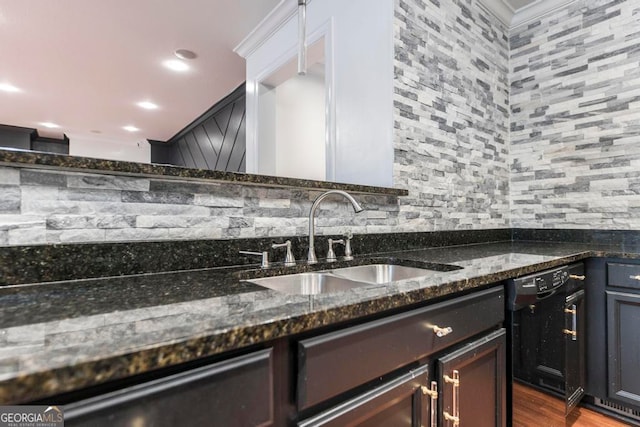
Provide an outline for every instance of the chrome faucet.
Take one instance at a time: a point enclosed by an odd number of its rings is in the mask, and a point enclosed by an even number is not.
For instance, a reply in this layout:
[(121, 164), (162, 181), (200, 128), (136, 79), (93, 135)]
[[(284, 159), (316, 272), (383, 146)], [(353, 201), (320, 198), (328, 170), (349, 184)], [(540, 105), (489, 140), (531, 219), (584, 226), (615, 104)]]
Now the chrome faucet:
[(357, 213), (363, 210), (361, 206), (351, 195), (344, 191), (338, 190), (329, 190), (316, 198), (311, 207), (309, 217), (309, 247), (307, 263), (309, 264), (313, 264), (317, 263), (317, 258), (315, 252), (315, 227), (314, 223), (316, 210), (319, 204), (327, 197), (333, 194), (340, 195), (350, 201), (355, 212)]

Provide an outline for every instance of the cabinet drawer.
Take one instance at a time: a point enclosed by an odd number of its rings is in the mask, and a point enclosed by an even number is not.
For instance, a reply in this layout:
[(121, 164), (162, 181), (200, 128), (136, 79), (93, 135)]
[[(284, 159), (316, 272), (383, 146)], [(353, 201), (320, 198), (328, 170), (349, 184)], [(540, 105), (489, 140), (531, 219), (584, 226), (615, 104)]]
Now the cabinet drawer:
[(65, 422), (67, 426), (107, 427), (128, 426), (139, 426), (170, 427), (184, 425), (268, 426), (273, 425), (273, 395), (272, 350), (265, 350), (173, 375), (65, 406)]
[[(305, 409), (364, 383), (374, 379), (497, 325), (504, 320), (504, 293), (502, 287), (496, 287), (419, 309), (298, 342), (298, 375), (297, 400), (299, 409)], [(434, 331), (434, 326), (451, 329), (450, 333), (439, 337)]]
[(607, 263), (607, 285), (611, 286), (636, 289), (640, 289), (640, 264), (620, 263)]
[(311, 418), (298, 423), (298, 427), (341, 427), (346, 426), (357, 427), (383, 425), (397, 427), (426, 426), (428, 421), (428, 411), (432, 409), (428, 400), (424, 398), (422, 387), (429, 387), (429, 373), (430, 367), (426, 364), (402, 376), (375, 388)]

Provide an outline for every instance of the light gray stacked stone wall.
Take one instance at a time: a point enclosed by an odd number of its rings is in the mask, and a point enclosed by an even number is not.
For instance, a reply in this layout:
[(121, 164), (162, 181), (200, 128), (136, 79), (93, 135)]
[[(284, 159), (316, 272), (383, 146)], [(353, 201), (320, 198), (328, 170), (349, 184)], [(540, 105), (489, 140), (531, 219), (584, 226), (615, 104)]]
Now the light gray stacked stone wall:
[[(312, 202), (322, 191), (261, 187), (236, 184), (225, 184), (57, 171), (1, 166), (0, 171), (0, 246), (68, 242), (92, 242), (146, 240), (241, 238), (304, 235), (308, 234), (308, 215)], [(318, 234), (339, 235), (351, 229), (354, 233), (394, 232), (398, 221), (398, 200), (396, 196), (368, 195), (355, 195), (367, 210), (356, 215), (349, 203), (328, 199), (319, 208), (316, 222)]]
[(402, 229), (419, 231), (496, 228), (509, 227), (508, 102), (508, 35), (506, 27), (475, 0), (395, 0), (395, 65), (394, 104), (395, 152), (394, 185), (408, 189), (410, 196), (402, 198), (399, 219)]
[(513, 227), (636, 229), (640, 226), (640, 0), (578, 0), (546, 16), (513, 30), (510, 38), (511, 96), (511, 214)]

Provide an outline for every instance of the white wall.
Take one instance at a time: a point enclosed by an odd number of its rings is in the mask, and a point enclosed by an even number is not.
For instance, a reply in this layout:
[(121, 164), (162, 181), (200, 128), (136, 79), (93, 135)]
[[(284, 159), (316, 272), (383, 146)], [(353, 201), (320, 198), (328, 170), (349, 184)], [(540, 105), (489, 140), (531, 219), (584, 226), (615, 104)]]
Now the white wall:
[(310, 73), (304, 76), (296, 76), (286, 81), (275, 89), (276, 93), (276, 175), (281, 176), (319, 180), (326, 180), (325, 112), (325, 88), (323, 74)]
[[(326, 145), (327, 179), (331, 181), (373, 185), (392, 186), (393, 182), (393, 40), (394, 0), (317, 0), (309, 3), (307, 10), (309, 45), (324, 35), (326, 48), (325, 55), (326, 98), (328, 102), (328, 140)], [(297, 16), (293, 16), (276, 31), (269, 34), (268, 38), (243, 52), (247, 61), (247, 173), (259, 171), (257, 116), (258, 83), (297, 54)]]
[(121, 142), (99, 137), (93, 138), (82, 136), (76, 136), (69, 134), (68, 136), (70, 140), (69, 147), (69, 154), (72, 155), (104, 159), (146, 163), (150, 163), (151, 155), (150, 145), (147, 141), (135, 142)]
[(258, 109), (257, 113), (262, 119), (262, 124), (258, 130), (258, 135), (256, 139), (262, 141), (260, 145), (256, 147), (256, 151), (257, 157), (261, 159), (260, 163), (256, 164), (256, 168), (251, 171), (247, 169), (247, 173), (255, 173), (267, 175), (277, 175), (276, 154), (277, 149), (276, 144), (276, 89), (267, 86), (261, 85), (257, 97), (259, 97)]

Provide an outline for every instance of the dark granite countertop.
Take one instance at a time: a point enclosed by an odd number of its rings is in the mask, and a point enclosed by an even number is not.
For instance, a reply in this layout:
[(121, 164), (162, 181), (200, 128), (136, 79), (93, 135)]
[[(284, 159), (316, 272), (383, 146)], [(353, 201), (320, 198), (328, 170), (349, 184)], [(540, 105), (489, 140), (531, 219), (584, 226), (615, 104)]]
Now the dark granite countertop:
[(368, 193), (403, 196), (408, 194), (408, 190), (404, 189), (303, 179), (295, 178), (201, 169), (189, 168), (164, 164), (154, 164), (100, 159), (85, 157), (3, 148), (0, 152), (0, 164), (17, 167), (33, 167), (50, 168), (97, 173), (159, 177), (170, 179), (201, 180), (273, 187), (287, 187), (326, 190), (335, 189), (357, 193)]
[(241, 281), (243, 267), (219, 268), (11, 286), (0, 288), (0, 404), (26, 402), (178, 364), (321, 327), (471, 290), (510, 278), (594, 256), (640, 257), (640, 250), (621, 247), (580, 244), (505, 242), (396, 252), (385, 255), (399, 259), (456, 265), (464, 268), (451, 271), (436, 271), (422, 278), (398, 281), (390, 284), (366, 286), (339, 293), (309, 296), (284, 294)]

